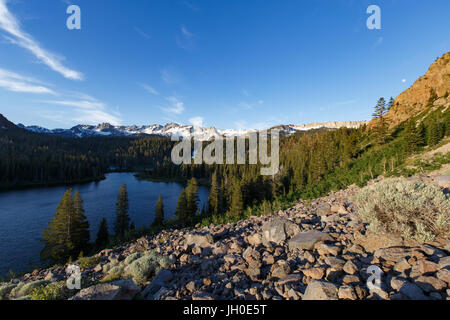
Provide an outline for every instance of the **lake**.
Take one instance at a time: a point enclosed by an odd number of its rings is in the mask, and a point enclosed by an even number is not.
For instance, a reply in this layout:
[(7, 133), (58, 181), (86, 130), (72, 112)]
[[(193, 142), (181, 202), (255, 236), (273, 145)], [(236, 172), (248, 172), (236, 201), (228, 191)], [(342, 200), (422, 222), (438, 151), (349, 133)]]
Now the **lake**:
[[(40, 264), (40, 252), (44, 245), (40, 242), (42, 231), (55, 214), (57, 206), (69, 186), (59, 186), (57, 187), (50, 187), (0, 192), (0, 275), (4, 275), (11, 269), (18, 271), (28, 270), (31, 263)], [(166, 219), (173, 217), (175, 213), (177, 200), (183, 186), (174, 182), (153, 182), (136, 179), (133, 173), (111, 173), (106, 175), (106, 179), (99, 182), (71, 185), (74, 191), (78, 190), (84, 202), (85, 213), (90, 224), (91, 236), (91, 241), (95, 241), (96, 236), (102, 217), (107, 219), (110, 233), (112, 233), (115, 216), (116, 201), (119, 189), (122, 184), (127, 184), (129, 200), (129, 214), (136, 227), (148, 226), (153, 222), (155, 206), (159, 195), (162, 194)], [(209, 191), (207, 187), (199, 186), (200, 208), (207, 202)]]

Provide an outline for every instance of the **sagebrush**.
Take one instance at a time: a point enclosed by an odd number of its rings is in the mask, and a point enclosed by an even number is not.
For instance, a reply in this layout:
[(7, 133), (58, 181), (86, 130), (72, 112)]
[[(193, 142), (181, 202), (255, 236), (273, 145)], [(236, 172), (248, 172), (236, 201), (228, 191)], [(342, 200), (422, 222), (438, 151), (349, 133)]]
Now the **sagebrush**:
[(450, 234), (450, 196), (446, 195), (437, 187), (420, 182), (410, 181), (400, 178), (386, 180), (364, 188), (353, 199), (358, 208), (358, 212), (362, 219), (369, 224), (369, 230), (376, 233), (386, 233), (398, 235), (404, 238), (414, 239), (422, 243), (433, 240), (438, 236), (443, 236), (448, 237)]

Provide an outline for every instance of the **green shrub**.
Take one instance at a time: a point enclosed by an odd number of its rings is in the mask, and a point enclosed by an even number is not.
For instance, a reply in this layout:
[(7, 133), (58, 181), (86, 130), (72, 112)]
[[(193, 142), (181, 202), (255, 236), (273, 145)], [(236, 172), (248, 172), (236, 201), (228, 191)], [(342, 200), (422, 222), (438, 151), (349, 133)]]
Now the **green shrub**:
[(121, 274), (110, 274), (106, 275), (101, 281), (100, 279), (100, 283), (106, 283), (116, 281), (116, 280), (120, 280), (121, 278)]
[(8, 295), (17, 285), (15, 284), (5, 284), (7, 285), (0, 286), (0, 300), (3, 300), (7, 294)]
[(139, 252), (135, 252), (137, 253), (134, 253), (128, 256), (124, 261), (125, 265), (129, 265), (130, 264), (134, 261), (141, 257), (143, 255)]
[(44, 285), (48, 284), (48, 281), (42, 280), (38, 280), (31, 282), (27, 283), (21, 282), (14, 288), (12, 290), (10, 294), (10, 297), (15, 298), (20, 298), (24, 297), (28, 295), (36, 288), (42, 285)]
[(94, 257), (85, 257), (79, 258), (76, 262), (76, 263), (80, 263), (79, 264), (80, 269), (84, 269), (96, 266), (101, 260), (101, 258), (96, 256), (92, 256)]
[(32, 290), (30, 295), (32, 300), (63, 300), (68, 299), (71, 295), (70, 291), (67, 287), (66, 282), (62, 281), (56, 282), (51, 283), (46, 286), (42, 285)]
[(102, 269), (103, 273), (107, 273), (113, 268), (119, 265), (119, 261), (118, 260), (114, 260), (109, 263), (105, 264)]
[(376, 233), (388, 233), (398, 235), (404, 238), (412, 238), (420, 242), (432, 241), (437, 236), (450, 236), (450, 197), (436, 187), (422, 183), (410, 181), (400, 178), (386, 180), (377, 184), (369, 186), (361, 190), (353, 199), (359, 210), (359, 214), (363, 220), (369, 224), (369, 230)]
[(135, 260), (129, 265), (125, 268), (124, 272), (125, 276), (132, 278), (135, 283), (142, 286), (146, 282), (160, 270), (167, 267), (170, 263), (169, 258), (161, 256), (157, 254), (153, 251), (149, 251), (141, 257)]

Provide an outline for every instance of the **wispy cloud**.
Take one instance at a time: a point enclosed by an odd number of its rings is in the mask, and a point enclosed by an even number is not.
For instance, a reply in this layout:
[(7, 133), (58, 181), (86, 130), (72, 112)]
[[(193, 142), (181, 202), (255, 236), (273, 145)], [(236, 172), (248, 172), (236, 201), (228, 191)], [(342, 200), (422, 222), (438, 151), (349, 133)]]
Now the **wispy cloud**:
[(18, 20), (13, 16), (6, 5), (6, 0), (0, 0), (0, 29), (5, 33), (4, 38), (12, 43), (21, 47), (29, 51), (41, 62), (62, 75), (66, 78), (74, 80), (83, 80), (83, 74), (77, 71), (65, 67), (61, 62), (62, 58), (57, 57), (56, 55), (46, 50), (30, 35), (23, 31)]
[(26, 77), (10, 71), (2, 69), (0, 69), (0, 87), (13, 92), (29, 93), (40, 94), (48, 94), (57, 95), (54, 91), (45, 86), (39, 81), (30, 77)]
[(179, 82), (180, 81), (180, 77), (179, 75), (173, 67), (169, 67), (161, 70), (161, 77), (163, 81), (167, 84), (175, 84)]
[(148, 92), (155, 95), (159, 95), (159, 93), (156, 89), (149, 85), (145, 84), (141, 84), (142, 87)]
[(189, 121), (192, 125), (200, 127), (203, 127), (204, 118), (199, 116), (191, 118), (190, 117)]
[(141, 29), (139, 27), (135, 26), (134, 29), (139, 35), (148, 40), (151, 39), (151, 35), (145, 32)]
[(248, 110), (253, 109), (255, 106), (260, 105), (261, 105), (265, 102), (261, 99), (256, 102), (257, 103), (252, 103), (244, 101), (240, 101), (242, 102), (238, 103), (238, 107), (241, 109)]
[(183, 113), (185, 109), (184, 104), (184, 103), (175, 97), (174, 96), (171, 96), (166, 98), (166, 100), (171, 104), (170, 106), (162, 107), (160, 108), (165, 112), (170, 114), (174, 114), (178, 115)]
[(381, 45), (382, 44), (384, 39), (382, 38), (384, 37), (380, 37), (374, 42), (373, 47), (374, 48), (375, 48)]
[(79, 123), (94, 123), (92, 124), (102, 123), (106, 122), (115, 125), (121, 124), (121, 120), (120, 115), (117, 111), (108, 111), (107, 107), (104, 103), (94, 99), (86, 99), (84, 100), (51, 100), (41, 101), (44, 103), (68, 107), (72, 108), (71, 113), (71, 119)]
[(181, 35), (177, 35), (176, 38), (176, 42), (179, 47), (188, 51), (192, 50), (194, 47), (194, 40), (195, 34), (191, 32), (183, 25), (181, 27)]
[(194, 11), (199, 11), (199, 8), (190, 2), (186, 1), (185, 0), (182, 4), (188, 8)]

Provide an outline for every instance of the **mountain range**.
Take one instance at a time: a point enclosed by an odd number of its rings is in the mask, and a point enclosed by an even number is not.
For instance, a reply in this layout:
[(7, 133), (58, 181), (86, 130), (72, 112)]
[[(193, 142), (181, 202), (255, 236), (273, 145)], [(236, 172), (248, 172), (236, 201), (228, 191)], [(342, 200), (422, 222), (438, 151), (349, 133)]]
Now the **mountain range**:
[[(108, 136), (112, 137), (123, 136), (143, 136), (147, 135), (152, 136), (170, 137), (175, 136), (182, 138), (189, 137), (204, 141), (210, 140), (211, 138), (220, 136), (225, 137), (246, 135), (252, 132), (259, 131), (255, 129), (243, 130), (223, 130), (212, 127), (203, 127), (173, 123), (169, 123), (165, 125), (156, 124), (139, 126), (134, 125), (130, 126), (117, 126), (107, 123), (95, 125), (78, 125), (68, 129), (49, 129), (38, 126), (26, 126), (22, 124), (18, 124), (17, 126), (32, 132), (58, 136), (82, 138), (97, 136)], [(280, 135), (284, 136), (293, 135), (312, 130), (329, 129), (337, 129), (342, 127), (355, 128), (368, 123), (367, 121), (343, 121), (341, 122), (333, 122), (315, 123), (299, 125), (281, 125), (271, 128), (280, 130)]]

